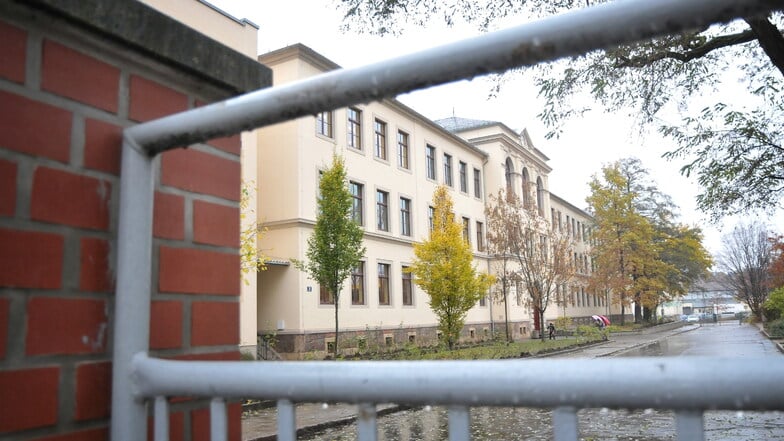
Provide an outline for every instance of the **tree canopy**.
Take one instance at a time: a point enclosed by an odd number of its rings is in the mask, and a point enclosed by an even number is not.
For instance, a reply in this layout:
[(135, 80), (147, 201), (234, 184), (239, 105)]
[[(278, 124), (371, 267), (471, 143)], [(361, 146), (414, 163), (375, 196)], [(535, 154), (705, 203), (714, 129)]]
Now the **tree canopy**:
[(721, 271), (727, 274), (726, 283), (728, 288), (732, 289), (736, 294), (737, 298), (747, 304), (754, 315), (761, 321), (763, 320), (763, 305), (771, 289), (771, 281), (770, 268), (773, 257), (772, 243), (769, 239), (769, 233), (762, 224), (755, 222), (746, 224), (739, 224), (723, 238), (724, 245), (718, 259), (718, 266)]
[[(603, 110), (625, 113), (633, 117), (643, 129), (657, 130), (674, 141), (676, 146), (664, 156), (680, 162), (682, 174), (695, 176), (702, 189), (697, 198), (698, 206), (716, 219), (728, 214), (742, 213), (750, 209), (770, 211), (780, 207), (784, 189), (784, 95), (781, 91), (784, 86), (784, 14), (780, 12), (691, 30), (629, 45), (588, 53), (571, 59), (523, 70), (537, 86), (544, 105), (539, 117), (550, 129), (548, 136), (559, 136), (565, 122), (581, 115), (592, 107), (578, 98), (587, 93)], [(484, 31), (513, 16), (536, 18), (607, 1), (603, 0), (581, 1), (521, 0), (514, 2), (447, 0), (337, 0), (344, 13), (344, 28), (381, 34), (394, 34), (438, 20), (450, 25), (461, 22), (474, 24)], [(746, 89), (746, 97), (729, 96), (720, 92), (727, 87)]]
[(306, 261), (291, 260), (297, 268), (304, 271), (322, 287), (327, 288), (335, 307), (335, 355), (339, 350), (338, 342), (339, 322), (339, 296), (343, 283), (365, 254), (365, 248), (362, 244), (364, 230), (351, 218), (352, 197), (347, 187), (346, 173), (343, 158), (334, 153), (331, 166), (323, 171), (319, 183), (319, 194), (317, 202), (318, 213), (314, 230), (307, 242)]
[(487, 274), (477, 272), (473, 266), (470, 244), (463, 238), (462, 227), (455, 219), (452, 200), (446, 187), (442, 185), (436, 188), (433, 197), (433, 210), (432, 229), (428, 239), (414, 245), (415, 258), (410, 268), (415, 283), (429, 295), (429, 305), (438, 318), (440, 330), (450, 349), (458, 342), (460, 333), (464, 325), (467, 312), (483, 297), (494, 282), (494, 277)]
[(673, 296), (684, 294), (703, 275), (711, 264), (710, 256), (703, 246), (701, 230), (676, 223), (675, 208), (666, 195), (661, 194), (637, 159), (626, 159), (603, 167), (601, 177), (595, 176), (590, 184), (591, 194), (587, 199), (596, 224), (594, 235), (596, 243), (593, 249), (593, 258), (597, 268), (590, 278), (590, 287), (595, 290), (609, 289), (614, 293), (613, 301), (621, 306), (622, 316), (631, 302), (635, 304), (635, 321), (645, 318), (649, 320), (656, 307)]

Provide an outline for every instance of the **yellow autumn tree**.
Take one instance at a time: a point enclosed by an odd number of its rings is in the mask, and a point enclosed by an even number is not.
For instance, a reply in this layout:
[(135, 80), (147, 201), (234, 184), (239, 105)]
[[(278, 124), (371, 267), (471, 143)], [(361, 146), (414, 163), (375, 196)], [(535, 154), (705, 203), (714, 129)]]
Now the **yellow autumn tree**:
[[(255, 211), (251, 206), (251, 202), (254, 182), (243, 182), (241, 188), (240, 211), (240, 220), (241, 224), (240, 233), (240, 259), (243, 282), (248, 285), (247, 277), (251, 272), (262, 271), (266, 270), (265, 262), (267, 258), (260, 251), (257, 244), (261, 236), (266, 230), (262, 225), (255, 220)], [(246, 219), (250, 219), (253, 222), (245, 223)]]
[(463, 238), (461, 225), (456, 221), (453, 209), (453, 203), (446, 187), (442, 185), (435, 190), (433, 198), (433, 211), (432, 226), (429, 238), (424, 242), (414, 245), (415, 259), (409, 270), (414, 275), (414, 282), (428, 294), (430, 307), (437, 316), (439, 323), (439, 328), (450, 350), (457, 343), (468, 311), (483, 297), (494, 282), (494, 276), (477, 272), (473, 266), (473, 258), (469, 243)]

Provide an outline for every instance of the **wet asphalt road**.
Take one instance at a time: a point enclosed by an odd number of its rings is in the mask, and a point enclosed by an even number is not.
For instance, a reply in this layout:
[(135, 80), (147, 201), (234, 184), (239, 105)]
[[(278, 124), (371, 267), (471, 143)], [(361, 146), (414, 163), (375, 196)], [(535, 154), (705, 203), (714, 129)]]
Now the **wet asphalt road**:
[[(709, 323), (639, 348), (617, 354), (616, 356), (710, 356), (758, 358), (783, 356), (773, 343), (763, 337), (756, 328), (748, 325), (739, 326), (737, 322), (722, 322), (718, 324)], [(580, 440), (636, 440), (643, 441), (676, 440), (673, 412), (652, 410), (636, 411), (601, 409), (587, 409), (579, 412)], [(490, 408), (484, 407), (471, 410), (471, 439), (484, 441), (497, 440), (552, 440), (551, 416), (549, 410), (521, 408)], [(784, 413), (710, 411), (704, 414), (705, 439), (712, 441), (747, 440), (784, 440)], [(418, 440), (439, 441), (448, 439), (446, 410), (439, 408), (423, 408), (396, 413), (378, 418), (378, 437), (379, 441), (404, 440)], [(356, 440), (356, 426), (349, 425), (327, 430), (307, 439), (314, 440)], [(576, 352), (569, 357), (586, 357), (585, 353)]]

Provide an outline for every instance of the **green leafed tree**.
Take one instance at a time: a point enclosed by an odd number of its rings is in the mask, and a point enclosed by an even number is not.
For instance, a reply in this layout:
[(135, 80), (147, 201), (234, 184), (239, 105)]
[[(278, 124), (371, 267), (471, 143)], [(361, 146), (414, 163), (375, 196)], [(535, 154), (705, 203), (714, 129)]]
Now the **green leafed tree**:
[[(635, 119), (643, 129), (656, 130), (675, 141), (676, 147), (664, 156), (680, 162), (682, 174), (695, 176), (702, 189), (697, 199), (698, 206), (716, 219), (727, 214), (742, 213), (750, 209), (772, 210), (780, 206), (784, 188), (784, 82), (784, 15), (780, 6), (777, 12), (694, 29), (632, 44), (593, 52), (551, 64), (518, 71), (530, 76), (544, 102), (539, 118), (551, 129), (549, 136), (559, 135), (565, 122), (581, 115), (595, 104), (607, 111), (624, 113)], [(450, 25), (461, 22), (471, 23), (483, 30), (491, 29), (510, 17), (536, 18), (603, 3), (609, 0), (521, 0), (508, 2), (449, 0), (338, 0), (344, 11), (344, 28), (381, 34), (402, 32), (413, 27), (422, 27), (437, 20)], [(729, 87), (746, 91), (742, 99), (721, 92)], [(589, 93), (593, 102), (586, 104), (579, 97)], [(499, 75), (498, 88), (506, 77)]]
[(317, 201), (318, 213), (314, 230), (309, 238), (305, 261), (291, 259), (297, 268), (305, 272), (322, 287), (327, 289), (335, 308), (335, 355), (339, 353), (339, 295), (344, 283), (365, 253), (365, 248), (362, 243), (364, 230), (351, 218), (352, 197), (347, 187), (346, 171), (343, 158), (334, 153), (331, 166), (323, 171), (319, 183), (319, 196)]
[(414, 282), (428, 294), (430, 307), (437, 316), (439, 323), (438, 327), (451, 350), (458, 341), (461, 331), (464, 325), (467, 312), (483, 297), (494, 282), (494, 277), (477, 271), (474, 267), (470, 244), (463, 238), (462, 227), (455, 219), (452, 200), (446, 187), (442, 185), (436, 188), (433, 197), (433, 209), (432, 229), (428, 239), (414, 245), (415, 257), (410, 270), (414, 277)]

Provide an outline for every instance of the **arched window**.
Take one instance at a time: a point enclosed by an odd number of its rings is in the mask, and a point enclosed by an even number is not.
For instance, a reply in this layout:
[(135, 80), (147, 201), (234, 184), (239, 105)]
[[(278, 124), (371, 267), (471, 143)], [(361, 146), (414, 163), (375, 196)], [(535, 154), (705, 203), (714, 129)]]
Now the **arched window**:
[(507, 158), (505, 164), (505, 168), (506, 188), (507, 192), (511, 192), (513, 187), (512, 186), (512, 180), (514, 172), (514, 166), (511, 158)]
[(544, 193), (545, 191), (541, 177), (537, 177), (537, 204), (539, 215), (544, 216)]
[(530, 181), (528, 172), (527, 168), (523, 168), (522, 173), (522, 181), (523, 203), (526, 210), (530, 205), (531, 201), (530, 200)]

